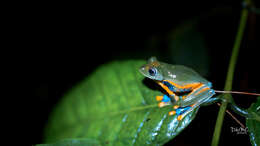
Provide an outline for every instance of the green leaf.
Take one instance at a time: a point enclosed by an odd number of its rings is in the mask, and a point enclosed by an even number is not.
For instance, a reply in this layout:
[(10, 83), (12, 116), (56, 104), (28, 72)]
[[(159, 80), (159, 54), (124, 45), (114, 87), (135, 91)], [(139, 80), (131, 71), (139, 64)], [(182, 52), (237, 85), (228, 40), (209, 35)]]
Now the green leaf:
[(194, 118), (198, 110), (196, 109), (186, 116), (184, 117), (182, 121), (177, 121), (177, 116), (168, 116), (168, 112), (172, 110), (171, 106), (160, 108), (157, 107), (158, 102), (155, 100), (155, 96), (164, 94), (158, 90), (152, 89), (147, 86), (151, 84), (156, 86), (154, 82), (147, 80), (145, 81), (143, 76), (139, 72), (139, 67), (145, 63), (144, 61), (126, 61), (124, 62), (113, 62), (100, 67), (63, 97), (63, 99), (56, 107), (49, 119), (49, 122), (46, 128), (45, 139), (47, 143), (69, 138), (87, 138), (96, 139), (102, 143), (108, 143), (112, 145), (140, 145), (155, 144), (162, 145), (180, 133)]
[(35, 146), (72, 146), (70, 145), (77, 146), (99, 146), (100, 144), (97, 140), (91, 139), (65, 139), (63, 140), (57, 141), (56, 143), (50, 144), (38, 144)]
[[(247, 125), (250, 138), (251, 144), (254, 146), (260, 146), (260, 122), (254, 119), (247, 118), (246, 122), (246, 126)], [(260, 115), (260, 98), (259, 96), (257, 102), (252, 104), (248, 110), (255, 113), (256, 114)]]

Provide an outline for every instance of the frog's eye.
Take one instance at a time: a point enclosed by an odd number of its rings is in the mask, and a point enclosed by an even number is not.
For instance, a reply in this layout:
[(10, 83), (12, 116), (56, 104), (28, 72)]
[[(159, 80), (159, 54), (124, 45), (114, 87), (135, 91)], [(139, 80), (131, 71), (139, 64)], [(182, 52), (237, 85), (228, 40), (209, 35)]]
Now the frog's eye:
[(151, 76), (155, 76), (157, 72), (157, 69), (155, 68), (150, 68), (148, 71)]

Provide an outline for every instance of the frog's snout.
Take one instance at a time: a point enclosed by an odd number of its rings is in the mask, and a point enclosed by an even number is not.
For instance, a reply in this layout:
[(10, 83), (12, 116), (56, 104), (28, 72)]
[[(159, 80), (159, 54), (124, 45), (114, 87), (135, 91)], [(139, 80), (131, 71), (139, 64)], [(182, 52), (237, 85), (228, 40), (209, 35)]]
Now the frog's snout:
[(139, 69), (139, 71), (143, 74), (145, 74), (145, 66), (141, 66)]

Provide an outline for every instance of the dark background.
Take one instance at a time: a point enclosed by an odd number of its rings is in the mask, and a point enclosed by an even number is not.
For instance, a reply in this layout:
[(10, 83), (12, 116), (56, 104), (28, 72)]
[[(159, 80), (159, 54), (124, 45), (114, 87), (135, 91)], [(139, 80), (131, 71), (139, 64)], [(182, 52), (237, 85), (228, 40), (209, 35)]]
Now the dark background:
[[(56, 104), (66, 92), (69, 89), (79, 82), (101, 64), (114, 60), (135, 59), (146, 59), (153, 55), (166, 62), (169, 57), (167, 53), (167, 42), (165, 38), (170, 31), (178, 26), (183, 22), (197, 17), (201, 18), (199, 22), (199, 29), (205, 38), (209, 54), (210, 62), (209, 73), (206, 78), (213, 83), (215, 89), (223, 89), (232, 48), (239, 21), (241, 9), (241, 1), (231, 2), (217, 0), (208, 2), (198, 1), (192, 3), (187, 1), (180, 2), (178, 1), (162, 6), (155, 4), (148, 3), (144, 5), (127, 3), (127, 4), (112, 3), (106, 4), (73, 4), (67, 3), (51, 4), (36, 4), (28, 9), (24, 8), (21, 13), (15, 13), (15, 33), (18, 41), (13, 43), (21, 49), (15, 53), (19, 56), (17, 71), (21, 72), (22, 81), (16, 84), (22, 87), (21, 93), (26, 96), (22, 99), (19, 97), (14, 98), (18, 103), (18, 108), (12, 116), (14, 123), (18, 121), (16, 133), (11, 136), (21, 138), (23, 143), (30, 145), (35, 144), (42, 143), (42, 133), (50, 112)], [(250, 12), (247, 28), (243, 39), (235, 73), (233, 90), (253, 92), (259, 92), (258, 78), (259, 74), (258, 68), (259, 64), (257, 49), (258, 40), (256, 39), (258, 35), (256, 27), (259, 16)], [(178, 136), (166, 145), (210, 145), (214, 129), (216, 119), (219, 107), (215, 104), (207, 107), (202, 107), (194, 121)], [(243, 145), (250, 145), (249, 139), (248, 135), (239, 135), (232, 133), (230, 127), (239, 127), (239, 125), (226, 114), (220, 140), (220, 145), (236, 144)], [(235, 102), (243, 107), (248, 107), (256, 98), (249, 96), (235, 95)], [(243, 123), (246, 121), (235, 114)], [(155, 37), (155, 42), (157, 47), (153, 47)]]

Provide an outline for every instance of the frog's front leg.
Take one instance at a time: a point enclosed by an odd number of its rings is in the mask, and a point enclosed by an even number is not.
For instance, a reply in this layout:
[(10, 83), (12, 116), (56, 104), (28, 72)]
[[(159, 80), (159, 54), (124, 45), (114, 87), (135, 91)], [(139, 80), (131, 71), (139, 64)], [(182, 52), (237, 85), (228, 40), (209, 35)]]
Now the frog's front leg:
[[(169, 97), (170, 96), (175, 100), (175, 104), (176, 106), (174, 107), (179, 107), (178, 104), (180, 100), (180, 97), (175, 94), (175, 92), (186, 92), (191, 90), (195, 84), (189, 85), (190, 86), (181, 87), (177, 85), (177, 86), (176, 88), (176, 84), (173, 83), (173, 82), (166, 80), (165, 80), (161, 82), (158, 81), (157, 83), (168, 93)], [(171, 99), (166, 95), (162, 96), (156, 96), (156, 100), (158, 101), (162, 101), (158, 104), (159, 107), (163, 107), (167, 105), (170, 105), (171, 103)], [(183, 95), (182, 99), (184, 97)]]
[(165, 95), (161, 96), (156, 96), (156, 100), (161, 102), (157, 105), (160, 107), (163, 107), (167, 105), (170, 105), (171, 104), (171, 100), (170, 97), (166, 96), (168, 95)]
[(215, 93), (213, 89), (211, 89), (211, 87), (205, 84), (202, 84), (192, 90), (188, 95), (182, 98), (182, 101), (181, 106), (186, 106), (197, 103), (197, 102), (201, 103), (201, 102), (206, 100), (213, 96)]
[(164, 83), (166, 82), (158, 82), (159, 85), (172, 97), (173, 97), (176, 102), (180, 101), (179, 100), (179, 96), (177, 96), (171, 88), (167, 86), (168, 85)]
[[(181, 100), (187, 96), (180, 96), (176, 95), (176, 93), (189, 92), (198, 87), (201, 83), (194, 83), (183, 86), (181, 86), (171, 81), (167, 80), (163, 80), (162, 82), (160, 81), (157, 82), (168, 94), (169, 95), (176, 101), (174, 102), (179, 102), (179, 100)], [(161, 99), (162, 99), (162, 97), (158, 98)], [(157, 100), (159, 101), (161, 100)]]

